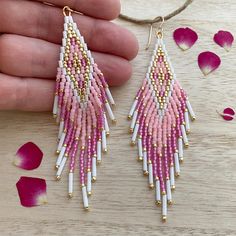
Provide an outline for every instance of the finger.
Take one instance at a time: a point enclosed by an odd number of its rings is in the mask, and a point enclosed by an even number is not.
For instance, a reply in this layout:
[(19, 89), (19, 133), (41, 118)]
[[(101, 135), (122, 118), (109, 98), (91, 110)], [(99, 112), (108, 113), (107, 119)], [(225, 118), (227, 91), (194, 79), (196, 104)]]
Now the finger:
[[(56, 8), (33, 2), (28, 1), (10, 0), (2, 0), (0, 11), (0, 32), (16, 34), (22, 35), (30, 37), (38, 38), (55, 43), (61, 44), (63, 27), (63, 15), (61, 9)], [(131, 32), (112, 23), (107, 21), (94, 19), (86, 16), (74, 15), (74, 20), (77, 22), (82, 35), (84, 36), (89, 48), (92, 50), (112, 54), (123, 57), (127, 59), (132, 59), (137, 55), (138, 49), (138, 43), (136, 37)]]
[[(21, 36), (13, 35), (2, 35), (0, 38), (0, 71), (6, 74), (23, 77), (51, 78), (55, 78), (57, 69), (60, 49), (60, 45), (53, 44), (42, 40), (29, 38)], [(123, 84), (125, 82), (131, 77), (132, 69), (130, 63), (126, 60), (119, 57), (101, 53), (93, 52), (93, 55), (99, 67), (103, 72), (109, 83), (114, 86)]]
[(48, 111), (52, 109), (53, 98), (55, 83), (54, 81), (32, 78), (22, 78), (16, 77), (0, 74), (0, 110), (13, 110), (36, 111)]
[[(119, 15), (121, 6), (119, 0), (47, 0), (46, 2), (53, 4), (61, 7), (68, 6), (74, 10), (78, 11), (90, 16), (98, 18), (110, 20), (115, 19)], [(44, 0), (37, 0), (35, 1), (41, 2), (45, 2)]]

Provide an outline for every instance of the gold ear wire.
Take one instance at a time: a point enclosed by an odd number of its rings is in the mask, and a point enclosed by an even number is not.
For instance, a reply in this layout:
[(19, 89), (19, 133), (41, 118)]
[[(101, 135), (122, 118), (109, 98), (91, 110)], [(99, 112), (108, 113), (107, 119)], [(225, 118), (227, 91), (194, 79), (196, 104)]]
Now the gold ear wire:
[[(163, 36), (163, 26), (165, 22), (165, 17), (159, 17), (157, 18), (161, 18), (161, 22), (157, 30), (156, 31), (156, 35), (158, 38), (162, 38)], [(147, 45), (146, 46), (145, 50), (148, 50), (150, 46), (152, 41), (153, 27), (153, 23), (151, 23), (150, 26), (148, 41)]]
[(151, 44), (152, 40), (153, 26), (153, 24), (150, 24), (150, 28), (149, 33), (148, 42), (146, 46), (145, 50), (148, 50)]
[(80, 14), (78, 15), (83, 15), (83, 13), (76, 11), (70, 8), (69, 6), (65, 6), (63, 9), (63, 12), (64, 16), (71, 16), (71, 13)]
[(161, 23), (158, 28), (156, 32), (156, 37), (159, 38), (163, 38), (163, 26), (165, 22), (165, 17), (161, 17), (162, 22)]

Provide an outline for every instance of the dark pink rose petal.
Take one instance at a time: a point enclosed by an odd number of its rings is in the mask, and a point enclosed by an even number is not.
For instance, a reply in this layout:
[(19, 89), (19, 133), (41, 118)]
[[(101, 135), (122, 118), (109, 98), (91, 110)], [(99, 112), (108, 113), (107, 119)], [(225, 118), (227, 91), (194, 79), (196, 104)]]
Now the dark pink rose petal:
[(229, 51), (231, 48), (234, 41), (234, 37), (230, 32), (221, 30), (216, 34), (214, 35), (214, 39), (215, 43), (222, 47), (227, 51)]
[(38, 146), (31, 142), (29, 142), (20, 147), (16, 154), (16, 159), (15, 157), (14, 163), (16, 166), (26, 170), (32, 170), (38, 168), (40, 165), (43, 157), (43, 153), (42, 152), (39, 148)]
[(233, 116), (235, 115), (235, 111), (231, 108), (225, 108), (223, 112), (225, 114)]
[(19, 197), (21, 202), (21, 205), (25, 207), (32, 207), (41, 205), (47, 203), (46, 184), (46, 181), (43, 179), (38, 178), (24, 177), (24, 176), (20, 178), (20, 179), (16, 184), (16, 185), (18, 192)]
[(220, 65), (221, 64), (221, 60), (219, 56), (212, 52), (208, 51), (204, 52), (202, 52), (198, 57), (198, 62), (199, 68), (200, 68), (202, 72), (205, 76), (216, 70)]
[(174, 31), (173, 37), (177, 45), (183, 50), (187, 50), (193, 46), (198, 39), (198, 36), (196, 32), (191, 29), (187, 27), (188, 28), (179, 28)]

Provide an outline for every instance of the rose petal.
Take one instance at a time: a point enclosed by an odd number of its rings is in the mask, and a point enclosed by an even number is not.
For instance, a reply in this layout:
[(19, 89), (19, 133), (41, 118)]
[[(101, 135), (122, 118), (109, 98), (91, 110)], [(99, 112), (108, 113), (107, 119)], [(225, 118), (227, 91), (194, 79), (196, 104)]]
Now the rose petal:
[(229, 108), (225, 108), (223, 112), (224, 114), (234, 116), (235, 114), (235, 112), (232, 108), (228, 107)]
[(221, 62), (221, 60), (219, 56), (212, 52), (208, 51), (204, 52), (202, 52), (198, 57), (198, 63), (199, 67), (205, 76), (209, 74), (215, 70), (220, 66)]
[(196, 32), (191, 29), (187, 27), (188, 28), (179, 28), (174, 31), (173, 37), (176, 43), (183, 51), (187, 50), (193, 46), (198, 39), (198, 36)]
[(38, 168), (40, 165), (43, 157), (43, 153), (42, 152), (37, 145), (31, 142), (29, 142), (20, 147), (16, 154), (16, 156), (14, 162), (14, 163), (16, 166), (26, 170), (32, 170)]
[(21, 205), (25, 207), (32, 207), (41, 205), (47, 203), (46, 186), (46, 181), (43, 179), (38, 178), (24, 177), (24, 176), (20, 178), (20, 179), (16, 184), (16, 185), (18, 192), (19, 197), (21, 202)]
[(221, 115), (224, 120), (229, 121), (231, 121), (235, 118), (232, 116), (223, 114)]
[(230, 32), (221, 30), (219, 31), (218, 32), (218, 33), (214, 35), (214, 39), (215, 43), (222, 47), (227, 51), (229, 51), (231, 48), (234, 41), (234, 37)]

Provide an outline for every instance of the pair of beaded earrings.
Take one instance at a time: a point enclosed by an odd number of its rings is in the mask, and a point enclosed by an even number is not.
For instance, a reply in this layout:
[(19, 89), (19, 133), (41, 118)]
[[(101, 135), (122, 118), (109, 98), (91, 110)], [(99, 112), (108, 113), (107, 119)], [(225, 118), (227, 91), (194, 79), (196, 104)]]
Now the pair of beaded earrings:
[[(92, 182), (96, 182), (97, 172), (97, 166), (101, 161), (103, 152), (107, 152), (107, 144), (106, 140), (109, 133), (108, 116), (112, 121), (116, 122), (111, 106), (115, 103), (103, 74), (99, 69), (92, 56), (71, 14), (73, 10), (66, 6), (63, 10), (65, 18), (63, 37), (56, 83), (56, 88), (53, 113), (59, 124), (59, 128), (56, 166), (57, 172), (55, 177), (59, 180), (68, 160), (69, 163), (68, 192), (69, 197), (73, 197), (75, 167), (78, 161), (82, 191), (84, 209), (89, 209), (88, 197), (92, 190)], [(195, 116), (185, 93), (177, 81), (163, 42), (163, 30), (161, 26), (156, 32), (157, 42), (149, 68), (141, 88), (138, 92), (129, 114), (131, 120), (132, 144), (138, 146), (138, 159), (143, 162), (143, 174), (148, 175), (150, 188), (156, 188), (156, 203), (162, 206), (162, 219), (166, 221), (167, 213), (167, 204), (172, 202), (171, 190), (175, 189), (175, 178), (180, 172), (180, 166), (179, 162), (183, 160), (183, 146), (188, 147), (187, 135), (190, 131), (189, 116), (194, 120)]]

